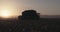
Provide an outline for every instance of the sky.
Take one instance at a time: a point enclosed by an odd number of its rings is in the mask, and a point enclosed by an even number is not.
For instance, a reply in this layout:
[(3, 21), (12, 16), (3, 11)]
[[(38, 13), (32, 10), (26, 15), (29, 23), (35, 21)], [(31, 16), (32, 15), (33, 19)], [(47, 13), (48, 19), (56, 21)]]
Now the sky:
[(5, 10), (3, 9), (8, 10), (10, 11), (12, 15), (18, 15), (16, 16), (20, 15), (21, 15), (21, 14), (24, 10), (33, 9), (37, 11), (39, 13), (41, 13), (41, 15), (60, 15), (60, 0), (0, 0), (0, 11)]

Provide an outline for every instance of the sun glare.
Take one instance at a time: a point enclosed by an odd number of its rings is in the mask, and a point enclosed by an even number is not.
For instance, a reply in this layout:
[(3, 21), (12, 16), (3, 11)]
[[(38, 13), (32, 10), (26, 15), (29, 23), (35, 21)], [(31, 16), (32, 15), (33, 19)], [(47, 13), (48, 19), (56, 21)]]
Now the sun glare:
[(2, 16), (9, 16), (7, 11), (4, 11), (2, 14)]
[(10, 12), (7, 10), (2, 10), (1, 13), (1, 17), (2, 17), (6, 18), (10, 16)]

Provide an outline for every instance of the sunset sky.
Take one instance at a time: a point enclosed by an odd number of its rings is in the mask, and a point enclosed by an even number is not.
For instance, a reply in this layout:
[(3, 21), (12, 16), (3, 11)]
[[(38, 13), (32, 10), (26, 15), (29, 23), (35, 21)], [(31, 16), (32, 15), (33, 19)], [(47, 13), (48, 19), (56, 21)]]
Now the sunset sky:
[[(42, 14), (40, 15), (60, 15), (60, 0), (0, 0), (0, 11), (5, 11), (7, 10), (10, 15), (12, 16), (16, 16), (21, 15), (21, 12), (27, 9), (31, 9), (38, 10), (36, 11)], [(1, 12), (0, 13), (1, 16)], [(3, 13), (2, 12), (2, 14), (3, 14)]]

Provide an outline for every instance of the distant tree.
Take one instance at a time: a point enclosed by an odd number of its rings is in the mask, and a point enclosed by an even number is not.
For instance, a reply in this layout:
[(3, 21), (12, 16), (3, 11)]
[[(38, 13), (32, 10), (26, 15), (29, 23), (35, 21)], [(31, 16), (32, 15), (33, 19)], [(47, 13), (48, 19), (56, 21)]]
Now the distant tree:
[(36, 12), (35, 10), (24, 10), (26, 11), (22, 12), (22, 19), (39, 19), (40, 18)]

